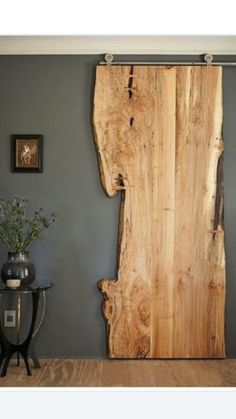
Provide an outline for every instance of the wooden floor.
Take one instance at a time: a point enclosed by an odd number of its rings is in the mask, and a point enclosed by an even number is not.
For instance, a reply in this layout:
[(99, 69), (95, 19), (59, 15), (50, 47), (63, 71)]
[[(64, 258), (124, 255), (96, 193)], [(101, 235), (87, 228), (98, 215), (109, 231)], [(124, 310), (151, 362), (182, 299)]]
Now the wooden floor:
[(52, 359), (50, 360), (41, 360), (41, 369), (36, 369), (32, 368), (33, 377), (28, 377), (21, 361), (20, 368), (16, 366), (13, 360), (9, 366), (7, 376), (0, 379), (0, 387), (112, 387), (222, 387), (232, 387), (236, 386), (236, 359), (218, 360), (149, 360), (145, 361), (141, 360), (124, 361), (114, 360), (70, 359)]

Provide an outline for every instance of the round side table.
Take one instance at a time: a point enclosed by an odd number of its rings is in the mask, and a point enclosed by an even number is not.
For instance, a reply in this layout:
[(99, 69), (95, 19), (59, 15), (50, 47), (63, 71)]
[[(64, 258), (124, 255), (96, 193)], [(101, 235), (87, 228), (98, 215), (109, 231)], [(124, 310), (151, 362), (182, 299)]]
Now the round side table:
[[(21, 355), (24, 360), (26, 369), (28, 375), (32, 375), (28, 361), (29, 357), (32, 358), (35, 368), (41, 368), (35, 352), (34, 345), (34, 340), (42, 324), (45, 312), (46, 300), (46, 291), (52, 287), (54, 283), (39, 283), (35, 282), (27, 286), (22, 286), (15, 289), (12, 289), (4, 285), (0, 285), (0, 302), (3, 294), (16, 294), (17, 300), (17, 342), (16, 344), (9, 341), (5, 334), (0, 319), (0, 344), (1, 348), (0, 363), (0, 377), (4, 377), (6, 375), (9, 362), (12, 357), (16, 352), (17, 355), (17, 363), (19, 366), (19, 356)], [(21, 344), (19, 339), (20, 329), (21, 303), (21, 298), (23, 294), (31, 294), (32, 298), (32, 314), (30, 326), (28, 334), (24, 341)], [(40, 296), (42, 296), (43, 302), (41, 316), (36, 327), (36, 323), (37, 320)]]

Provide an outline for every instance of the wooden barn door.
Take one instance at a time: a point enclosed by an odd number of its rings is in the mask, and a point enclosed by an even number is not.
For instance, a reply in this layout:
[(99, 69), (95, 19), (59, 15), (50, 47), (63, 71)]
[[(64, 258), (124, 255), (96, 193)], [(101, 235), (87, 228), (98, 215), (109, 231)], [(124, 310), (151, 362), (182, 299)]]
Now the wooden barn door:
[(225, 264), (223, 218), (223, 177), (222, 100), (222, 67), (166, 66), (97, 66), (94, 105), (94, 131), (100, 165), (101, 180), (107, 194), (112, 197), (120, 190), (122, 195), (120, 212), (117, 279), (104, 279), (99, 282), (100, 289), (104, 296), (103, 312), (107, 324), (109, 357), (114, 358), (209, 358), (224, 357)]

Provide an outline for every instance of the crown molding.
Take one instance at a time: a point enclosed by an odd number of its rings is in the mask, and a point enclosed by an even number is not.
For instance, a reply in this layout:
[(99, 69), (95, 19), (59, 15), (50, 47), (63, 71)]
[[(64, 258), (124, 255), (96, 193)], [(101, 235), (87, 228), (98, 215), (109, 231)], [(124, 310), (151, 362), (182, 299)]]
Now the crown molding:
[(115, 54), (149, 54), (168, 55), (172, 54), (177, 55), (186, 55), (190, 54), (195, 55), (203, 54), (207, 52), (220, 55), (236, 55), (236, 36), (0, 36), (0, 55), (19, 55), (64, 54), (74, 55), (87, 54), (104, 54), (108, 52)]

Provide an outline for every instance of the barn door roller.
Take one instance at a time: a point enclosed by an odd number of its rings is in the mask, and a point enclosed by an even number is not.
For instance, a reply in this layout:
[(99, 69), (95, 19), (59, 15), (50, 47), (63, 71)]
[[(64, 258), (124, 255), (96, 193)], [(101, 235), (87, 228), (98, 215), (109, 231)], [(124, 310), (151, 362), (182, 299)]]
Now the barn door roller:
[(213, 61), (213, 55), (209, 53), (206, 53), (202, 55), (203, 61), (193, 61), (189, 62), (181, 61), (174, 61), (164, 62), (154, 61), (148, 62), (150, 61), (124, 62), (125, 61), (117, 62), (119, 61), (114, 61), (114, 56), (110, 53), (106, 53), (104, 57), (104, 61), (103, 61), (98, 64), (103, 65), (108, 65), (106, 66), (115, 65), (164, 65), (187, 66), (191, 65), (198, 66), (236, 66), (236, 62), (225, 61), (221, 62), (217, 62)]

